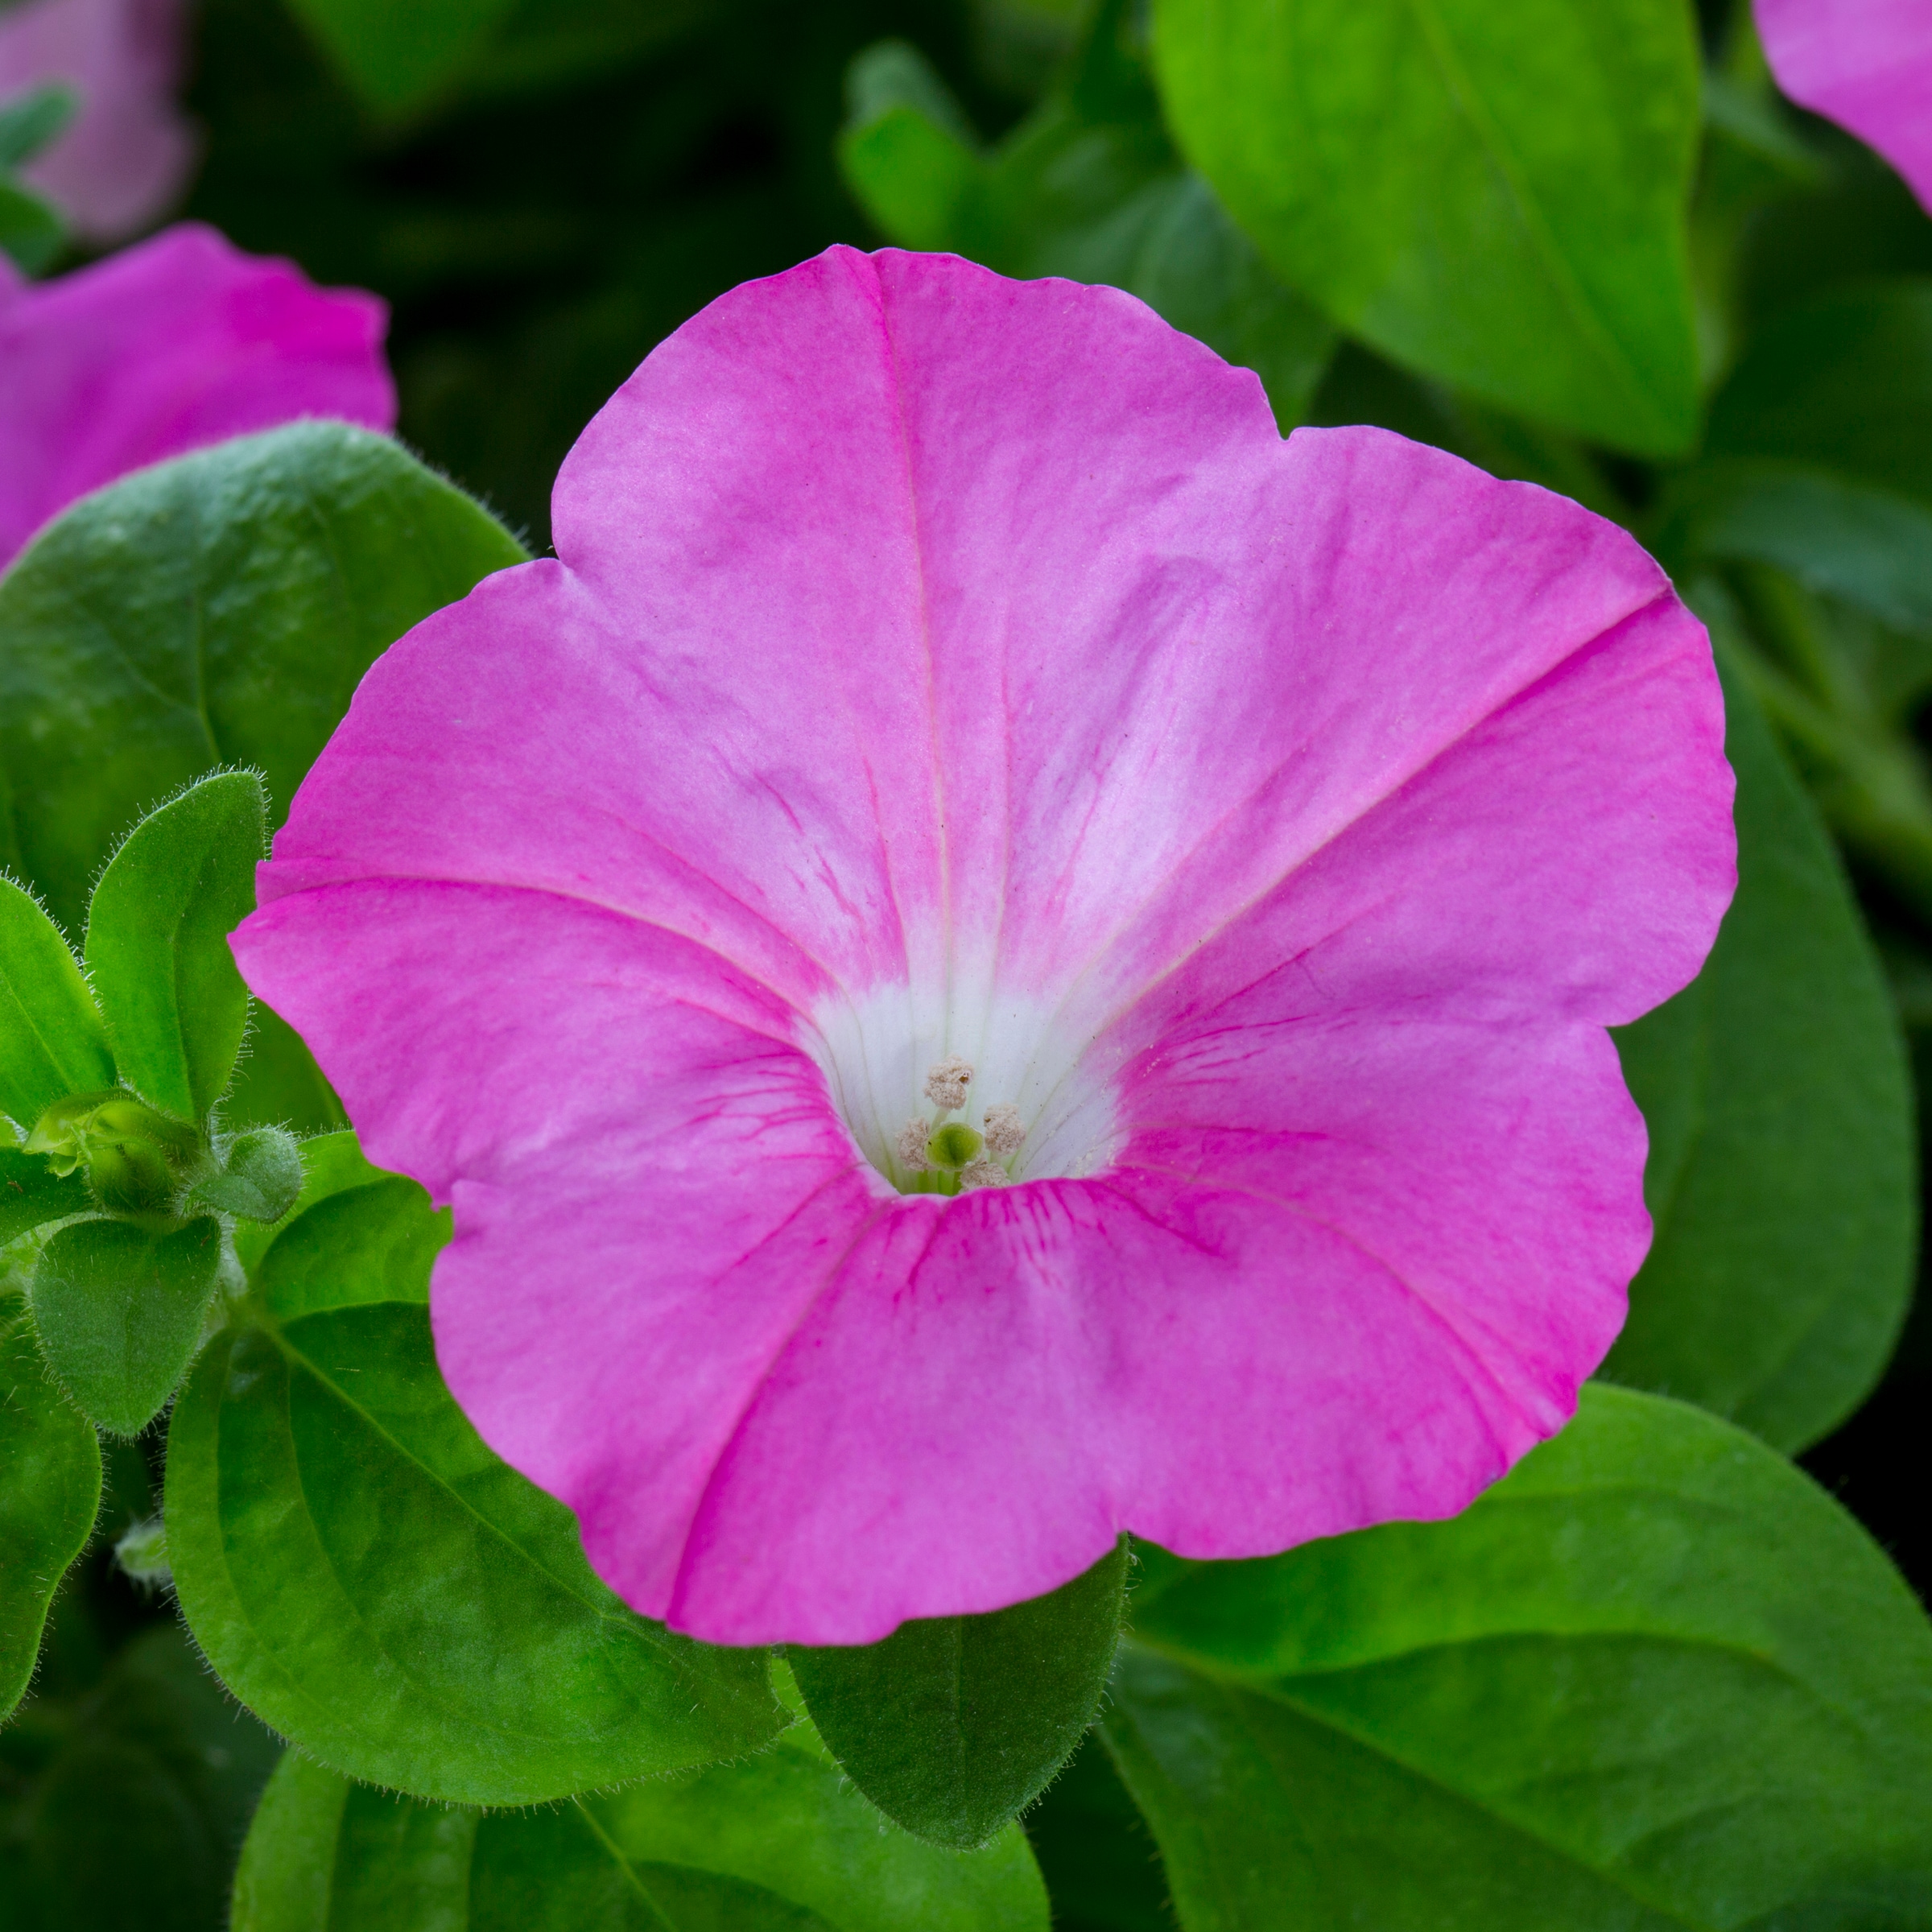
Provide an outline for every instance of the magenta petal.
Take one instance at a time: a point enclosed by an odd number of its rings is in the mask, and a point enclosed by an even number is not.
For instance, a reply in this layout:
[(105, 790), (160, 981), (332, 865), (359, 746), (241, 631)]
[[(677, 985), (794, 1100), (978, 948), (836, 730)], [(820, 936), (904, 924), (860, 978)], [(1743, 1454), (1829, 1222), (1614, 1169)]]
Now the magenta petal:
[(385, 431), (394, 423), (395, 393), (382, 353), (387, 310), (378, 299), (359, 291), (317, 290), (291, 263), (242, 255), (211, 229), (184, 224), (92, 266), (45, 283), (0, 285), (0, 435), (10, 454), (0, 480), (0, 563), (10, 557), (39, 525), (77, 498), (134, 469), (227, 438), (305, 417), (331, 417)]
[(1767, 60), (1781, 89), (1790, 99), (1842, 125), (1883, 155), (1904, 177), (1926, 208), (1932, 210), (1932, 9), (1922, 0), (1756, 0), (1756, 17)]
[[(908, 1616), (988, 1609), (1065, 1581), (1128, 1527), (1198, 1555), (1253, 1554), (1379, 1520), (1452, 1511), (1560, 1422), (1613, 1335), (1645, 1242), (1642, 1130), (1606, 1034), (1695, 973), (1735, 882), (1720, 699), (1705, 636), (1628, 536), (1572, 504), (1374, 430), (1277, 433), (1258, 386), (1116, 291), (1005, 281), (953, 259), (839, 250), (721, 299), (658, 349), (585, 434), (558, 481), (555, 559), (502, 573), (411, 633), (373, 671), (299, 796), (235, 948), (252, 985), (305, 1031), (377, 1159), (423, 1179), (457, 1216), (432, 1292), (440, 1356), (458, 1397), (496, 1448), (577, 1510), (595, 1565), (638, 1608), (716, 1641), (867, 1641)], [(956, 1053), (1029, 1129), (1007, 1184), (951, 1199), (897, 1191), (894, 1147), (931, 1063)]]
[(121, 242), (165, 212), (184, 188), (196, 152), (192, 131), (174, 102), (184, 30), (183, 0), (27, 0), (0, 14), (0, 97), (52, 81), (66, 81), (80, 94), (80, 112), (66, 131), (23, 171), (26, 179), (58, 204), (80, 236), (95, 242)]

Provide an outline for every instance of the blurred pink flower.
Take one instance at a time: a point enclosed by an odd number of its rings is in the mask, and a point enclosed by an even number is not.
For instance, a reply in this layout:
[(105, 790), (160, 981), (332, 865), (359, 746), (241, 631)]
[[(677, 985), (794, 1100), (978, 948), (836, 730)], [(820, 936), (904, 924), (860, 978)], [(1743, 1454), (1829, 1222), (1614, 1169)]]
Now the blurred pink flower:
[[(1571, 502), (1373, 428), (1278, 432), (1260, 385), (1115, 290), (1005, 280), (954, 258), (841, 250), (720, 299), (657, 349), (583, 435), (555, 490), (555, 558), (505, 571), (418, 627), (376, 665), (301, 791), (234, 949), (252, 985), (306, 1034), (378, 1161), (419, 1177), (456, 1212), (431, 1299), (440, 1359), (456, 1396), (495, 1449), (576, 1510), (593, 1565), (638, 1609), (714, 1641), (865, 1642), (910, 1616), (989, 1610), (1061, 1584), (1130, 1528), (1191, 1556), (1245, 1556), (1379, 1521), (1453, 1513), (1563, 1422), (1618, 1327), (1646, 1241), (1644, 1130), (1607, 1034), (1686, 982), (1708, 948), (1735, 879), (1721, 702), (1706, 635), (1629, 537)], [(954, 1167), (985, 1137), (957, 1195), (935, 1194), (927, 1134), (956, 1101)]]
[(1756, 0), (1756, 17), (1767, 59), (1781, 89), (1790, 99), (1843, 126), (1876, 150), (1899, 171), (1925, 206), (1932, 209), (1932, 0)]
[(24, 179), (56, 204), (80, 237), (97, 243), (120, 241), (163, 214), (181, 192), (195, 156), (194, 135), (175, 104), (184, 30), (182, 0), (28, 0), (0, 14), (0, 98), (52, 80), (68, 81), (80, 94), (79, 114), (68, 130), (22, 171)]
[(317, 290), (291, 262), (242, 255), (211, 229), (184, 224), (91, 266), (46, 283), (27, 283), (0, 257), (0, 444), (10, 454), (0, 473), (0, 564), (10, 559), (35, 529), (72, 501), (134, 469), (225, 438), (308, 416), (333, 417), (382, 431), (393, 426), (397, 403), (382, 350), (387, 312), (380, 299), (360, 291)]

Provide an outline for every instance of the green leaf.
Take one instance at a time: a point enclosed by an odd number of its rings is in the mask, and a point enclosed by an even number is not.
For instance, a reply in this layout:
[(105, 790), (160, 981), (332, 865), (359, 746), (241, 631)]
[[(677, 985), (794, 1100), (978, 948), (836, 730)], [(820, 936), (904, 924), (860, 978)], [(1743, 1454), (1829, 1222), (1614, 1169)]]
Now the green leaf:
[(758, 1653), (713, 1649), (673, 1635), (630, 1611), (589, 1570), (570, 1512), (493, 1456), (463, 1416), (436, 1373), (423, 1282), (444, 1224), (414, 1184), (390, 1178), (315, 1197), (275, 1234), (254, 1269), (257, 1324), (231, 1328), (208, 1348), (171, 1417), (167, 1492), (169, 1552), (181, 1607), (209, 1662), (248, 1706), (320, 1761), (349, 1774), (434, 1799), (495, 1805), (534, 1802), (759, 1748), (780, 1724)]
[(982, 165), (975, 135), (961, 109), (923, 56), (903, 41), (877, 43), (855, 59), (847, 80), (848, 122), (840, 138), (839, 157), (845, 177), (881, 231), (905, 247), (930, 251), (952, 248), (981, 183)]
[(266, 855), (265, 803), (260, 779), (253, 772), (229, 772), (201, 780), (145, 818), (120, 846), (93, 893), (86, 927), (85, 959), (122, 1079), (156, 1105), (190, 1121), (203, 1121), (227, 1085), (246, 1029), (249, 995), (228, 946), (228, 935), (254, 908), (254, 867)]
[(446, 91), (484, 49), (518, 4), (516, 0), (414, 0), (400, 7), (382, 0), (290, 0), (294, 10), (310, 28), (346, 80), (369, 106), (385, 115), (398, 115), (420, 106)]
[(39, 1258), (31, 1289), (31, 1311), (46, 1360), (62, 1385), (97, 1425), (114, 1433), (133, 1436), (155, 1417), (175, 1390), (194, 1354), (217, 1285), (221, 1249), (220, 1224), (204, 1216), (163, 1235), (123, 1220), (95, 1219), (71, 1224), (54, 1234)]
[(258, 1128), (235, 1137), (221, 1152), (221, 1168), (197, 1181), (192, 1198), (219, 1211), (264, 1224), (275, 1224), (291, 1208), (303, 1187), (303, 1171), (298, 1144), (292, 1135), (276, 1128)]
[(0, 1923), (13, 1932), (207, 1932), (221, 1924), (237, 1848), (250, 1810), (278, 1754), (274, 1740), (224, 1696), (175, 1623), (151, 1625), (116, 1655), (101, 1681), (85, 1695), (66, 1699), (34, 1699), (0, 1740)]
[(1575, 1422), (1451, 1522), (1385, 1525), (1257, 1562), (1188, 1566), (1166, 1558), (1135, 1600), (1136, 1628), (1104, 1720), (1108, 1743), (1161, 1844), (1187, 1932), (1263, 1926), (1360, 1925), (1445, 1932), (1670, 1932), (1745, 1927), (1916, 1928), (1932, 1914), (1932, 1624), (1881, 1553), (1846, 1513), (1780, 1457), (1714, 1417), (1657, 1398), (1589, 1386)]
[(47, 1108), (68, 1094), (112, 1087), (115, 1067), (102, 1019), (68, 943), (28, 891), (0, 876), (0, 1110), (27, 1131)]
[(1678, 567), (1703, 560), (1761, 562), (1787, 570), (1813, 589), (1847, 599), (1885, 622), (1908, 630), (1932, 631), (1932, 279), (1903, 278), (1836, 291), (1776, 318), (1757, 335), (1713, 402), (1704, 459), (1670, 483), (1652, 537), (1660, 555)]
[(1506, 407), (1638, 454), (1671, 455), (1688, 448), (1698, 427), (1697, 367), (1686, 218), (1699, 130), (1699, 62), (1693, 10), (1682, 0), (1158, 0), (1154, 10), (1155, 64), (1175, 137), (1280, 275), (1319, 303), (1334, 320), (1395, 358)]
[(91, 881), (126, 827), (152, 803), (217, 765), (252, 766), (265, 774), (272, 825), (280, 824), (295, 788), (338, 722), (367, 667), (407, 629), (526, 553), (487, 513), (385, 438), (339, 423), (310, 422), (249, 436), (139, 472), (75, 505), (38, 535), (0, 582), (0, 748), (20, 863), (68, 930), (79, 930)]
[(66, 245), (68, 231), (59, 211), (47, 200), (10, 180), (0, 178), (0, 247), (20, 271), (29, 275), (37, 275), (55, 261)]
[(943, 1852), (886, 1827), (842, 1782), (801, 1725), (772, 1750), (749, 1762), (655, 1782), (613, 1799), (580, 1796), (556, 1809), (520, 1815), (402, 1803), (291, 1755), (266, 1792), (236, 1875), (233, 1932), (1046, 1932), (1046, 1901), (1022, 1836), (1010, 1829), (986, 1852), (965, 1856)]
[(1652, 1135), (1645, 1192), (1657, 1228), (1651, 1252), (1632, 1288), (1630, 1318), (1603, 1369), (1612, 1379), (1702, 1403), (1789, 1451), (1817, 1440), (1856, 1407), (1881, 1373), (1904, 1318), (1913, 1282), (1918, 1214), (1913, 1099), (1899, 1022), (1832, 842), (1779, 754), (1751, 693), (1727, 665), (1728, 754), (1736, 772), (1740, 887), (1704, 971), (1689, 989), (1617, 1036), (1624, 1073)]
[(80, 104), (76, 89), (61, 81), (31, 88), (0, 103), (0, 169), (11, 170), (30, 160), (66, 130)]
[(882, 1641), (867, 1646), (788, 1649), (787, 1657), (822, 1736), (861, 1791), (895, 1822), (918, 1835), (959, 1851), (980, 1847), (1036, 1798), (1075, 1748), (1097, 1709), (1121, 1633), (1128, 1558), (1124, 1542), (1083, 1575), (1053, 1592), (990, 1614), (910, 1620)]
[(991, 154), (982, 154), (963, 112), (923, 57), (902, 42), (882, 42), (857, 57), (848, 77), (849, 121), (840, 138), (840, 162), (849, 186), (881, 232), (906, 247), (952, 250), (1017, 278), (1055, 275), (1118, 286), (1141, 297), (1171, 324), (1261, 376), (1284, 431), (1301, 419), (1334, 349), (1335, 330), (1320, 313), (1271, 273), (1204, 182), (1184, 167), (1167, 137), (1125, 0), (1106, 0), (1054, 93)]
[(52, 1221), (93, 1212), (94, 1204), (83, 1176), (78, 1172), (56, 1178), (43, 1158), (0, 1145), (0, 1247), (7, 1245), (22, 1234)]
[(87, 1543), (101, 1500), (101, 1458), (95, 1431), (52, 1384), (35, 1347), (31, 1327), (18, 1297), (0, 1297), (0, 1721), (11, 1714), (31, 1678), (50, 1606), (60, 1581)]

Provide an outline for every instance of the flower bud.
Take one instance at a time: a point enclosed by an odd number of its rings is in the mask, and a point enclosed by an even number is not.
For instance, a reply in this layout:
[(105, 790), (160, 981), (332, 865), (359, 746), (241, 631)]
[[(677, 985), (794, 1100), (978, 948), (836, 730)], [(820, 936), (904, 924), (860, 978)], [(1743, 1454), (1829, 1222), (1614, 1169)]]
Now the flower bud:
[(98, 1204), (106, 1211), (129, 1213), (155, 1212), (169, 1206), (184, 1171), (200, 1150), (200, 1137), (193, 1128), (154, 1109), (122, 1089), (68, 1096), (49, 1107), (36, 1122), (25, 1144), (25, 1152), (46, 1155), (55, 1174), (66, 1175), (81, 1170)]

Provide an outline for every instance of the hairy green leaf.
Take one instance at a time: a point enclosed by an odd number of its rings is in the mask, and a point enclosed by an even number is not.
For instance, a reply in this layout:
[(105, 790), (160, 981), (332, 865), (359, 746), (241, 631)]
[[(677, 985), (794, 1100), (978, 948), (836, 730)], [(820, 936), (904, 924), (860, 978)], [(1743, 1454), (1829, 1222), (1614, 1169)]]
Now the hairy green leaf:
[[(271, 824), (279, 824), (296, 785), (335, 727), (369, 664), (407, 629), (526, 553), (496, 520), (387, 439), (339, 423), (308, 422), (237, 440), (135, 473), (75, 505), (40, 532), (0, 581), (0, 800), (11, 800), (0, 847), (69, 931), (79, 931), (91, 881), (124, 830), (156, 801), (217, 765), (251, 765), (265, 775)], [(279, 1025), (264, 1028), (227, 1112), (231, 1123), (340, 1126), (340, 1113), (294, 1035)]]
[(120, 846), (94, 890), (89, 909), (85, 958), (122, 1079), (154, 1104), (188, 1121), (203, 1121), (228, 1084), (247, 1025), (249, 997), (227, 943), (228, 935), (254, 907), (254, 868), (266, 855), (265, 802), (260, 780), (253, 772), (232, 772), (201, 780), (145, 818)]
[(31, 1287), (32, 1315), (47, 1360), (61, 1384), (95, 1422), (113, 1433), (134, 1435), (159, 1412), (179, 1384), (193, 1355), (215, 1290), (221, 1257), (221, 1225), (204, 1216), (167, 1233), (156, 1233), (124, 1220), (92, 1219), (72, 1223), (56, 1232), (39, 1256)]
[(985, 1843), (1032, 1801), (1074, 1751), (1099, 1704), (1121, 1632), (1128, 1555), (1124, 1542), (1084, 1574), (1055, 1591), (990, 1614), (910, 1620), (881, 1642), (865, 1646), (788, 1649), (788, 1658), (822, 1736), (861, 1790), (900, 1826), (935, 1843), (964, 1851)]
[(463, 1416), (436, 1372), (425, 1303), (427, 1266), (447, 1224), (413, 1183), (379, 1175), (339, 1141), (311, 1158), (311, 1194), (251, 1257), (255, 1319), (217, 1338), (177, 1406), (171, 1424), (167, 1496), (169, 1554), (184, 1613), (213, 1666), (243, 1702), (316, 1757), (345, 1773), (431, 1798), (497, 1805), (529, 1803), (759, 1748), (780, 1724), (758, 1653), (708, 1649), (634, 1615), (594, 1575), (584, 1557), (571, 1513), (493, 1456)]
[(70, 1093), (110, 1088), (115, 1080), (114, 1066), (103, 1020), (67, 942), (29, 893), (10, 880), (0, 876), (0, 1111), (29, 1131), (45, 1108)]
[(31, 1675), (52, 1600), (63, 1576), (87, 1543), (100, 1505), (102, 1459), (94, 1430), (52, 1384), (36, 1349), (24, 1310), (18, 1297), (0, 1296), (0, 1720), (10, 1715), (23, 1694)]
[(1177, 139), (1281, 276), (1319, 301), (1335, 320), (1396, 359), (1499, 403), (1624, 449), (1657, 456), (1685, 450), (1698, 428), (1697, 370), (1686, 217), (1699, 129), (1699, 59), (1692, 9), (1678, 0), (1156, 0), (1154, 41), (1162, 94)]
[(1856, 1407), (1881, 1373), (1905, 1315), (1913, 1281), (1918, 1219), (1913, 1096), (1897, 1019), (1839, 858), (1812, 806), (1786, 767), (1748, 691), (1727, 667), (1728, 754), (1736, 772), (1740, 887), (1699, 979), (1617, 1038), (1625, 1075), (1651, 1132), (1645, 1193), (1657, 1228), (1651, 1252), (1632, 1288), (1630, 1317), (1603, 1371), (1612, 1379), (1702, 1403), (1789, 1451), (1818, 1439)]
[(1715, 1417), (1657, 1398), (1592, 1385), (1573, 1424), (1451, 1522), (1382, 1526), (1252, 1563), (1154, 1565), (1105, 1720), (1107, 1741), (1162, 1846), (1183, 1926), (1193, 1932), (1255, 1926), (1357, 1923), (1442, 1932), (1665, 1932), (1752, 1926), (1910, 1927), (1932, 1911), (1932, 1624), (1885, 1558), (1845, 1512), (1780, 1457)]
[(887, 1827), (847, 1788), (802, 1726), (759, 1758), (642, 1786), (615, 1798), (579, 1797), (555, 1809), (514, 1815), (401, 1802), (291, 1756), (266, 1793), (237, 1873), (233, 1932), (1046, 1932), (1045, 1898), (1023, 1838), (1011, 1828), (984, 1852), (950, 1855)]

